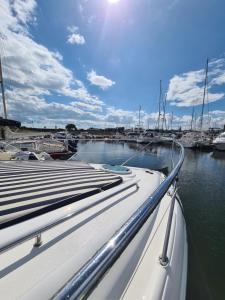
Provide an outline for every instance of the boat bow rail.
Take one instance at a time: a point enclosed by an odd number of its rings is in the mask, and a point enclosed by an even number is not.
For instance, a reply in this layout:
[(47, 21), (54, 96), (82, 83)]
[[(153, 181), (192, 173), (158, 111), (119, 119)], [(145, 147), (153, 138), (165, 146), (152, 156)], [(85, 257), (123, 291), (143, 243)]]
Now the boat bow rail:
[[(86, 299), (101, 279), (123, 252), (146, 221), (153, 212), (169, 189), (174, 182), (177, 181), (179, 172), (184, 160), (184, 147), (178, 142), (173, 141), (173, 144), (180, 148), (180, 156), (178, 162), (170, 173), (154, 192), (124, 224), (96, 254), (80, 269), (54, 297), (53, 300), (66, 299)], [(159, 257), (162, 266), (166, 266), (168, 262), (167, 260), (166, 253), (169, 237), (171, 222), (173, 207), (174, 206), (173, 201), (176, 196), (176, 189), (174, 189), (168, 223), (164, 244), (162, 256)]]
[(93, 203), (85, 205), (81, 209), (73, 208), (68, 209), (67, 207), (55, 210), (48, 214), (48, 216), (44, 215), (38, 216), (40, 217), (30, 219), (15, 226), (11, 226), (2, 230), (1, 235), (0, 250), (0, 254), (16, 246), (33, 238), (35, 238), (34, 246), (39, 247), (42, 243), (41, 234), (53, 228), (54, 227), (67, 221), (84, 211), (95, 205), (112, 197), (126, 190), (138, 185), (138, 180), (135, 179), (131, 181), (123, 183), (111, 189), (104, 192), (104, 195), (96, 198), (96, 195), (92, 196), (93, 198)]
[[(179, 142), (173, 142), (180, 150), (180, 156), (178, 162), (170, 173), (157, 188), (147, 199), (133, 214), (95, 254), (90, 260), (86, 262), (83, 266), (53, 297), (53, 299), (85, 299), (90, 294), (101, 279), (123, 252), (153, 212), (167, 192), (177, 179), (181, 167), (184, 159), (184, 148)], [(19, 223), (15, 226), (11, 226), (2, 230), (1, 235), (0, 254), (30, 239), (35, 238), (35, 242), (34, 246), (40, 246), (42, 242), (41, 238), (41, 234), (57, 225), (62, 223), (72, 218), (80, 212), (76, 209), (68, 211), (64, 208), (49, 213), (52, 217), (47, 220), (46, 215), (42, 215), (36, 218)], [(98, 201), (103, 201), (115, 195), (138, 185), (138, 180), (132, 179), (110, 189), (99, 195)], [(170, 210), (166, 235), (161, 260), (162, 262), (167, 260), (166, 253), (170, 230), (172, 214), (172, 207)], [(174, 189), (174, 193), (172, 197), (172, 203), (176, 196), (176, 189)], [(82, 210), (89, 208), (85, 207)], [(97, 195), (91, 196), (96, 197)]]

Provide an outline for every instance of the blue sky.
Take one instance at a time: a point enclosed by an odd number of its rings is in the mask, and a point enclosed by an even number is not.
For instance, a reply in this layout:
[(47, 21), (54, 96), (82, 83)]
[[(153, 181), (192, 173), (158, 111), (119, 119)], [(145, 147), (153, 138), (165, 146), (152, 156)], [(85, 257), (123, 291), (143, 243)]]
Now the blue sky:
[[(204, 69), (207, 57), (210, 57), (208, 98), (210, 114), (210, 124), (206, 117), (205, 126), (222, 126), (225, 122), (225, 23), (225, 2), (205, 0), (121, 0), (111, 4), (109, 0), (14, 0), (16, 1), (0, 0), (0, 12), (3, 17), (0, 21), (1, 39), (0, 51), (2, 56), (8, 108), (10, 117), (15, 118), (28, 125), (34, 122), (36, 126), (63, 126), (69, 122), (77, 123), (78, 127), (132, 126), (136, 124), (138, 106), (142, 104), (142, 122), (145, 127), (149, 121), (150, 126), (154, 127), (156, 123), (159, 92), (159, 79), (163, 84), (163, 93), (167, 93), (167, 119), (169, 124), (172, 111), (174, 115), (174, 126), (189, 127), (193, 105), (197, 118), (200, 112), (203, 93)], [(208, 113), (208, 106), (204, 112)]]

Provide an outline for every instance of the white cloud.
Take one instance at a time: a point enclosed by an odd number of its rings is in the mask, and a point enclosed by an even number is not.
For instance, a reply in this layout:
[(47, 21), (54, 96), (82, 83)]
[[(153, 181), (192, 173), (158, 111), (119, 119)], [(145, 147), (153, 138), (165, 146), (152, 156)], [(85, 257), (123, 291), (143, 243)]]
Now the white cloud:
[(9, 1), (11, 5), (11, 9), (15, 15), (18, 21), (23, 24), (26, 25), (26, 24), (36, 20), (33, 14), (34, 11), (37, 5), (35, 0), (26, 0), (28, 1), (20, 0), (12, 0), (14, 1)]
[[(111, 107), (106, 107), (104, 121), (112, 125), (118, 126), (133, 127), (138, 126), (139, 122), (139, 111), (132, 111), (121, 109), (120, 109), (110, 106)], [(158, 117), (158, 113), (148, 113), (142, 110), (141, 113), (141, 125), (146, 129), (148, 125), (152, 128), (155, 128), (157, 121)]]
[(94, 70), (91, 70), (93, 71), (87, 73), (87, 79), (92, 83), (90, 84), (95, 85), (99, 87), (103, 90), (105, 90), (114, 85), (115, 83), (115, 82), (103, 76), (99, 75), (98, 76)]
[[(4, 50), (2, 54), (4, 78), (5, 79), (7, 104), (10, 117), (23, 121), (40, 118), (39, 125), (43, 124), (49, 119), (54, 119), (56, 123), (67, 119), (71, 114), (74, 118), (83, 120), (94, 119), (94, 112), (101, 112), (104, 104), (98, 97), (90, 94), (82, 82), (73, 76), (73, 72), (62, 65), (63, 56), (57, 51), (51, 51), (44, 46), (35, 42), (29, 34), (29, 24), (35, 20), (35, 13), (36, 3), (34, 0), (20, 1), (13, 1), (1, 0), (0, 13), (0, 26), (4, 35), (0, 36), (2, 45)], [(46, 95), (53, 97), (57, 99), (52, 103), (48, 103), (45, 99)], [(64, 100), (64, 104), (57, 103), (58, 97)], [(71, 31), (78, 30), (74, 27), (71, 27)]]
[(53, 56), (60, 61), (64, 60), (63, 59), (63, 57), (58, 51), (54, 51), (56, 52), (53, 52)]
[[(173, 76), (170, 80), (169, 85), (167, 96), (168, 101), (170, 101), (172, 105), (175, 105), (181, 107), (185, 107), (202, 104), (203, 97), (204, 83), (205, 72), (203, 68), (202, 70), (192, 71), (178, 75)], [(216, 93), (212, 92), (212, 88), (216, 85), (220, 85), (225, 84), (225, 59), (214, 59), (209, 63), (208, 84), (208, 90), (207, 97), (206, 101), (211, 102), (223, 99), (225, 94), (222, 92)]]
[(7, 91), (6, 96), (11, 99), (10, 102), (10, 113), (18, 120), (23, 120), (23, 123), (29, 124), (33, 121), (41, 126), (45, 125), (51, 121), (51, 125), (53, 126), (56, 124), (64, 124), (68, 123), (68, 120), (71, 120), (77, 124), (82, 120), (94, 121), (98, 121), (100, 117), (96, 111), (101, 111), (101, 107), (87, 104), (80, 102), (74, 101), (68, 104), (53, 102), (48, 103), (43, 97), (38, 96), (34, 94), (32, 90), (26, 89), (28, 90), (15, 89), (12, 91)]
[[(14, 118), (23, 122), (23, 124), (30, 124), (34, 121), (35, 126), (64, 126), (68, 123), (75, 123), (79, 127), (102, 127), (106, 124), (111, 127), (116, 126), (133, 126), (138, 123), (138, 112), (130, 111), (107, 106), (103, 101), (96, 96), (89, 93), (83, 82), (76, 78), (71, 70), (67, 68), (63, 65), (63, 56), (56, 50), (50, 50), (44, 46), (34, 41), (30, 33), (30, 24), (36, 23), (35, 14), (36, 2), (33, 0), (28, 0), (24, 1), (20, 0), (15, 1), (1, 0), (0, 11), (0, 24), (1, 32), (5, 32), (0, 37), (4, 50), (2, 54), (4, 76), (6, 88), (6, 95), (9, 117)], [(96, 85), (105, 90), (116, 83), (115, 82), (103, 76), (97, 75), (95, 71), (91, 71), (89, 75), (91, 83)], [(213, 61), (214, 78), (221, 78), (212, 84), (222, 84), (222, 72), (223, 61)], [(149, 119), (151, 128), (155, 126), (158, 114), (154, 113), (149, 114), (143, 111), (142, 116), (143, 125), (146, 125)], [(221, 111), (213, 111), (211, 115), (212, 120), (216, 120), (217, 124), (222, 126), (225, 118), (225, 112)], [(190, 122), (190, 116), (184, 116), (182, 117), (174, 116), (174, 124), (186, 124), (187, 127)], [(70, 34), (77, 33), (78, 27), (68, 27)]]
[(85, 38), (81, 35), (77, 33), (73, 33), (69, 35), (67, 41), (68, 43), (72, 44), (76, 44), (81, 45), (85, 44)]
[(67, 42), (71, 44), (76, 44), (81, 45), (85, 44), (86, 41), (85, 40), (84, 35), (83, 37), (80, 33), (79, 35), (79, 28), (76, 26), (71, 26), (67, 27), (67, 28), (70, 33), (67, 38)]
[(16, 1), (14, 0), (10, 1), (2, 0), (0, 6), (1, 17), (0, 20), (1, 36), (7, 34), (7, 29), (10, 29), (11, 31), (18, 32), (26, 34), (28, 34), (28, 29), (27, 31), (28, 23), (27, 25), (28, 22), (33, 23), (35, 22), (35, 17), (33, 13), (36, 6), (36, 4), (35, 0), (30, 0), (24, 1), (20, 0)]
[[(107, 126), (123, 126), (131, 128), (138, 125), (139, 120), (138, 119), (138, 111), (135, 112), (126, 110), (118, 109), (114, 107), (106, 107), (106, 113), (104, 118), (104, 122), (108, 124)], [(225, 118), (225, 111), (220, 110), (210, 111), (209, 116), (204, 116), (203, 127), (205, 130), (209, 127), (223, 127)], [(152, 113), (148, 113), (145, 111), (141, 111), (141, 124), (145, 129), (149, 124), (150, 128), (157, 128), (158, 118), (158, 112)], [(190, 129), (192, 116), (190, 115), (179, 115), (173, 114), (173, 129), (177, 129), (181, 127), (184, 129)], [(172, 114), (168, 113), (165, 114), (167, 127), (171, 128), (171, 122)], [(197, 129), (199, 128), (200, 122), (200, 117), (197, 117), (195, 123)], [(159, 126), (161, 126), (162, 119)]]
[(73, 25), (74, 26), (68, 26), (67, 29), (70, 33), (75, 33), (79, 31), (79, 28), (78, 27)]

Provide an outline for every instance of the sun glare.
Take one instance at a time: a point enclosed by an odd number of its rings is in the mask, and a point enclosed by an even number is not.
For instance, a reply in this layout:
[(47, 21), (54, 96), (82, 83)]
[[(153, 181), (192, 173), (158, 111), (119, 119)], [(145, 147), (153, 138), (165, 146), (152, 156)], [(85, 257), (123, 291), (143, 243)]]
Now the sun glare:
[(112, 3), (116, 3), (120, 1), (121, 0), (108, 0), (108, 2), (114, 4)]

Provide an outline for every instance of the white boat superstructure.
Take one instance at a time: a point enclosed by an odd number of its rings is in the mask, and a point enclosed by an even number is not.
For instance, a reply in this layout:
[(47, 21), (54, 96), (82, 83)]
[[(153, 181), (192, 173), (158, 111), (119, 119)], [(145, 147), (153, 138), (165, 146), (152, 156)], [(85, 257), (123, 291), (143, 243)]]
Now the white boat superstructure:
[(187, 268), (187, 244), (185, 223), (180, 202), (174, 183), (182, 163), (182, 157), (167, 179), (161, 172), (140, 168), (83, 163), (74, 161), (60, 162), (0, 162), (1, 205), (0, 242), (1, 263), (0, 276), (0, 292), (4, 299), (96, 299), (185, 299)]
[(202, 131), (203, 132), (197, 132), (194, 131), (190, 132), (186, 132), (179, 140), (179, 142), (184, 146), (182, 147), (189, 148), (194, 148), (200, 146), (209, 145), (211, 144), (211, 140), (210, 139), (206, 134), (206, 133)]
[(162, 140), (162, 136), (158, 133), (156, 134), (150, 133), (152, 134), (141, 135), (138, 137), (136, 141), (137, 141), (137, 143), (145, 144), (150, 143), (154, 143), (152, 144), (158, 143)]
[(66, 151), (65, 145), (62, 142), (51, 139), (42, 139), (38, 140), (26, 139), (23, 139), (19, 140), (11, 141), (11, 145), (16, 147), (22, 150), (23, 151), (42, 152), (52, 153), (57, 152), (62, 152)]
[(225, 132), (224, 132), (222, 133), (218, 136), (218, 137), (213, 140), (213, 144), (217, 150), (220, 150), (225, 151)]
[(33, 143), (29, 143), (27, 144), (25, 141), (26, 148), (27, 146), (28, 145), (28, 148), (32, 151), (24, 151), (20, 149), (24, 147), (19, 148), (20, 144), (16, 146), (6, 142), (1, 141), (0, 144), (0, 161), (19, 160), (52, 160), (51, 156), (47, 153), (45, 152), (36, 151), (33, 147)]
[(183, 146), (185, 148), (193, 148), (195, 147), (197, 142), (196, 139), (196, 134), (193, 132), (188, 132), (184, 134), (183, 134), (181, 138), (180, 137), (179, 141)]
[(48, 153), (44, 152), (37, 153), (28, 151), (20, 151), (15, 154), (15, 155), (11, 157), (11, 160), (19, 160), (23, 161), (32, 160), (53, 160), (53, 159)]
[(7, 143), (3, 141), (0, 141), (0, 160), (10, 160), (15, 157), (16, 153), (17, 153), (21, 150), (20, 149)]

